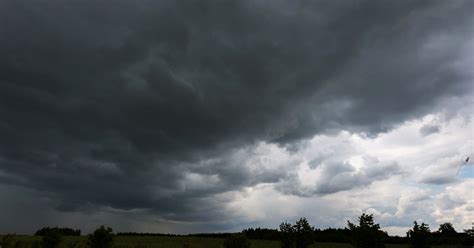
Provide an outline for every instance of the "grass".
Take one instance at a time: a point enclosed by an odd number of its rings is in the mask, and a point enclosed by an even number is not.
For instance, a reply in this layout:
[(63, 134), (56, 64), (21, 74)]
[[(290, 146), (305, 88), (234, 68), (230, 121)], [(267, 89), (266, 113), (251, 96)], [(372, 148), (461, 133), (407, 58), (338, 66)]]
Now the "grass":
[[(119, 236), (114, 239), (114, 248), (221, 248), (224, 241), (223, 239), (215, 238), (184, 237), (180, 237), (134, 236)], [(36, 236), (16, 235), (11, 248), (41, 248), (41, 237)], [(60, 248), (88, 248), (87, 243), (87, 238), (84, 236), (69, 236), (64, 238)], [(279, 241), (252, 240), (252, 247), (259, 248), (280, 248)], [(352, 248), (351, 244), (337, 243), (316, 243), (310, 248)], [(386, 244), (386, 248), (410, 248), (406, 245)], [(433, 248), (456, 248), (456, 246), (433, 246)]]

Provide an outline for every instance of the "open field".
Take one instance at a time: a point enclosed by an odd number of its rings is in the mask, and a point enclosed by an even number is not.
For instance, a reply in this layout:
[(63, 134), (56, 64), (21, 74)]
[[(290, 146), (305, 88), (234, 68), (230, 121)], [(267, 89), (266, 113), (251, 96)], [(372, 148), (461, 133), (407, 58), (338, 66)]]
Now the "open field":
[[(114, 248), (195, 248), (221, 248), (225, 239), (213, 238), (187, 237), (154, 237), (119, 236), (114, 239)], [(12, 248), (40, 248), (41, 237), (35, 236), (17, 235), (13, 244)], [(78, 237), (76, 236), (72, 236), (68, 237), (65, 237), (61, 245), (62, 248), (87, 248), (85, 236)], [(275, 241), (252, 240), (252, 247), (259, 248), (280, 248), (279, 242)], [(311, 247), (318, 248), (351, 248), (351, 244), (337, 243), (316, 243)], [(387, 244), (386, 248), (408, 248), (408, 245)], [(455, 248), (461, 246), (433, 246), (433, 248)]]

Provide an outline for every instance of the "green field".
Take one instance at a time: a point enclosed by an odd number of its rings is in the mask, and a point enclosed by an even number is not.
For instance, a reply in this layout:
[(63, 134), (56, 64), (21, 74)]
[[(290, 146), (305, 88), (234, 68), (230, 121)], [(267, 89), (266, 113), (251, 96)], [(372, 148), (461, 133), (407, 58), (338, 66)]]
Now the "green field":
[[(148, 237), (126, 236), (119, 236), (114, 239), (114, 248), (222, 248), (224, 240), (216, 238), (181, 237), (156, 237), (152, 236)], [(13, 248), (40, 248), (41, 237), (33, 236), (16, 235), (11, 246)], [(65, 237), (61, 244), (61, 248), (87, 248), (85, 236), (77, 237), (70, 236), (72, 237)], [(259, 248), (280, 248), (279, 242), (273, 241), (252, 240), (252, 247)], [(351, 248), (352, 246), (348, 244), (336, 243), (316, 243), (311, 247), (318, 248)], [(410, 246), (404, 245), (395, 245), (387, 244), (386, 248), (407, 248)], [(433, 248), (454, 248), (457, 246), (433, 246)]]

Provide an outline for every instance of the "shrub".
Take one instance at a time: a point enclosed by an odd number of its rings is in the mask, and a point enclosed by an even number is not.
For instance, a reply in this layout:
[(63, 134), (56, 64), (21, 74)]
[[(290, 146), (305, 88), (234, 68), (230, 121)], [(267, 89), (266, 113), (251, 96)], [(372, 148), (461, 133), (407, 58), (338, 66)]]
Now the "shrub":
[(17, 241), (14, 246), (14, 248), (27, 248), (27, 247), (29, 248), (30, 246), (30, 244), (28, 242), (24, 241), (20, 241), (22, 240), (18, 241)]
[(92, 248), (110, 248), (112, 245), (114, 236), (112, 232), (112, 228), (103, 226), (100, 226), (99, 228), (95, 230), (92, 234), (88, 235), (88, 245)]
[(225, 240), (224, 245), (225, 248), (249, 248), (251, 245), (250, 241), (245, 235), (241, 234), (234, 234), (230, 236)]
[(58, 248), (62, 240), (62, 237), (59, 232), (55, 231), (56, 230), (52, 230), (45, 233), (42, 238), (42, 247), (45, 248)]
[(80, 242), (78, 241), (72, 240), (70, 241), (66, 243), (65, 243), (64, 247), (67, 248), (74, 248), (78, 247)]
[[(31, 248), (41, 248), (42, 244), (40, 241), (33, 241), (31, 244)], [(3, 246), (1, 247), (3, 248)]]
[(13, 234), (5, 234), (0, 240), (0, 247), (3, 248), (11, 248), (13, 247), (15, 242)]

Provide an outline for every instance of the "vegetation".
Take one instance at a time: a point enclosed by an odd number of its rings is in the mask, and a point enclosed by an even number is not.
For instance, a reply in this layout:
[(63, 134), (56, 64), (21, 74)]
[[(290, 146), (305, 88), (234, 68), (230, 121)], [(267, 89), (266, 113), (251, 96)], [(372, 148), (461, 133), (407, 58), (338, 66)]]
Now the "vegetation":
[(309, 225), (309, 223), (306, 218), (302, 218), (297, 221), (296, 222), (294, 226), (293, 226), (296, 239), (296, 247), (299, 248), (305, 248), (314, 243), (314, 228)]
[[(135, 248), (139, 247), (148, 248), (182, 248), (186, 247), (185, 245), (190, 248), (222, 248), (225, 241), (223, 238), (209, 238), (182, 236), (115, 236), (112, 248)], [(12, 247), (20, 248), (40, 248), (41, 237), (34, 236), (14, 235)], [(60, 245), (61, 248), (88, 248), (87, 241), (87, 236), (65, 236)], [(251, 248), (280, 248), (280, 241), (260, 240), (251, 240)], [(322, 242), (316, 242), (308, 248), (352, 248), (352, 244), (346, 243)], [(445, 245), (433, 245), (432, 248), (470, 248), (473, 246)], [(387, 244), (385, 248), (409, 248), (410, 244)]]
[(10, 234), (6, 234), (8, 235), (4, 235), (0, 240), (0, 247), (3, 248), (12, 248), (14, 243), (14, 235)]
[(99, 228), (95, 230), (92, 234), (88, 235), (88, 245), (92, 248), (108, 248), (112, 247), (114, 236), (112, 228), (103, 226), (100, 226)]
[(49, 227), (45, 227), (41, 229), (37, 231), (36, 231), (34, 235), (39, 236), (43, 236), (50, 232), (55, 232), (63, 236), (80, 236), (81, 234), (81, 230), (77, 229), (75, 230), (71, 228)]
[(228, 237), (224, 242), (224, 247), (227, 248), (249, 248), (251, 247), (251, 243), (249, 239), (243, 234), (239, 234), (234, 234)]
[(261, 240), (279, 240), (279, 233), (277, 229), (259, 228), (247, 228), (249, 229), (245, 229), (241, 232), (247, 237), (250, 239)]
[(310, 246), (314, 241), (314, 228), (310, 226), (306, 218), (300, 218), (294, 225), (284, 222), (280, 224), (280, 238), (283, 248), (293, 248), (291, 247), (300, 248), (305, 248)]
[[(251, 228), (245, 229), (241, 232), (254, 243), (262, 241), (280, 241), (282, 247), (296, 247), (296, 233), (294, 233), (294, 225), (285, 222), (280, 225), (280, 229), (256, 228)], [(453, 232), (452, 224), (448, 223), (443, 223), (437, 231), (428, 233), (434, 247), (446, 245), (447, 246), (471, 247), (474, 243), (474, 237), (471, 230), (465, 230), (461, 233)], [(349, 247), (353, 247), (350, 243), (356, 240), (354, 231), (349, 228), (329, 228), (327, 229), (313, 229), (313, 241), (317, 243), (328, 245), (331, 243), (345, 244)], [(174, 237), (189, 238), (194, 237), (199, 238), (226, 239), (233, 233), (206, 233), (185, 235), (150, 233), (118, 233), (117, 236), (125, 236), (129, 237), (133, 236), (150, 237)], [(379, 229), (378, 233), (380, 236), (378, 239), (379, 244), (385, 243), (386, 247), (408, 247), (412, 239), (408, 236), (389, 236), (384, 232)], [(370, 226), (373, 224), (363, 224), (367, 221), (363, 221), (362, 226)], [(352, 224), (356, 227), (360, 227), (360, 219), (358, 224)], [(366, 219), (367, 214), (362, 214), (362, 219)], [(191, 247), (196, 246), (192, 243), (190, 243)], [(316, 246), (321, 248), (321, 245)], [(314, 245), (309, 247), (315, 247)]]
[(289, 223), (284, 222), (280, 224), (280, 231), (279, 229), (280, 235), (280, 239), (282, 248), (293, 248), (294, 246), (294, 237), (293, 230), (294, 232), (293, 226)]
[(60, 233), (56, 230), (51, 230), (47, 232), (42, 236), (42, 240), (41, 244), (42, 248), (58, 248), (62, 240), (62, 237)]
[(373, 215), (368, 215), (364, 213), (358, 218), (359, 224), (357, 225), (352, 223), (348, 220), (348, 229), (350, 230), (352, 242), (355, 248), (384, 248), (385, 246), (383, 243), (384, 238), (388, 235), (380, 229), (379, 224), (374, 223)]
[(283, 222), (279, 229), (253, 228), (245, 229), (240, 233), (217, 233), (182, 235), (172, 234), (142, 233), (121, 233), (114, 235), (110, 227), (101, 226), (91, 234), (87, 236), (69, 235), (62, 235), (66, 229), (68, 234), (73, 229), (63, 228), (44, 228), (37, 231), (35, 236), (17, 235), (12, 234), (0, 235), (0, 248), (7, 248), (131, 248), (232, 248), (237, 247), (250, 248), (339, 248), (364, 247), (362, 248), (381, 247), (392, 248), (426, 247), (439, 248), (457, 248), (474, 247), (474, 237), (470, 235), (473, 231), (467, 230), (461, 233), (456, 232), (451, 223), (443, 223), (435, 232), (430, 232), (428, 225), (415, 222), (413, 228), (408, 231), (406, 237), (389, 236), (376, 224), (372, 215), (362, 214), (358, 219), (358, 223), (348, 222), (348, 228), (331, 228), (322, 230), (316, 229), (310, 225), (307, 219), (301, 218), (293, 224)]
[(452, 224), (450, 223), (442, 223), (437, 231), (443, 235), (447, 236), (452, 235), (456, 235), (457, 233)]
[(429, 248), (430, 246), (430, 230), (428, 225), (422, 222), (420, 226), (415, 220), (414, 225), (414, 227), (410, 230), (408, 231), (407, 236), (410, 240), (411, 244), (413, 248)]

